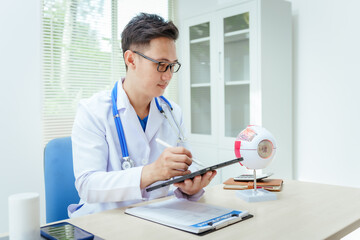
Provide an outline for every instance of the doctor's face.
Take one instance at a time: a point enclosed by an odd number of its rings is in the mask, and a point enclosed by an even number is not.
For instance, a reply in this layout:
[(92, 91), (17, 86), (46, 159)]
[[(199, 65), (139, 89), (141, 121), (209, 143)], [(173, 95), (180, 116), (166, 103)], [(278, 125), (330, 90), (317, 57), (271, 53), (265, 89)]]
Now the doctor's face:
[[(163, 94), (170, 81), (172, 77), (172, 73), (169, 65), (167, 72), (158, 72), (158, 64), (144, 57), (145, 56), (157, 61), (162, 62), (172, 63), (176, 63), (177, 61), (176, 49), (174, 40), (169, 39), (164, 37), (160, 37), (150, 41), (150, 45), (147, 47), (138, 51), (137, 57), (138, 59), (138, 63), (136, 67), (137, 85), (142, 93), (150, 98), (157, 97)], [(176, 68), (177, 66), (172, 67)], [(138, 55), (140, 54), (144, 56)], [(159, 68), (161, 69), (161, 65)]]

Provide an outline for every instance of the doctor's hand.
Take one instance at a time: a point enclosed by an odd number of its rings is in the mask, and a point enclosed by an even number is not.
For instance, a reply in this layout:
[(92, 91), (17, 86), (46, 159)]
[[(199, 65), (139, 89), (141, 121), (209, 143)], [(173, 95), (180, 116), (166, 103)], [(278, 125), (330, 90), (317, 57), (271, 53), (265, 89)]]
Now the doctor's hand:
[(192, 173), (188, 168), (192, 163), (192, 155), (190, 151), (183, 147), (167, 147), (162, 153), (156, 161), (150, 164), (143, 167), (141, 178), (141, 182), (140, 187), (144, 188), (157, 181), (163, 180), (167, 180), (173, 177), (177, 176), (181, 176)]
[(196, 176), (193, 180), (189, 179), (187, 179), (183, 182), (175, 183), (174, 186), (180, 188), (180, 190), (188, 195), (192, 195), (197, 193), (198, 192), (203, 188), (207, 186), (216, 175), (217, 174), (216, 170), (212, 171), (209, 171), (203, 175), (201, 176)]

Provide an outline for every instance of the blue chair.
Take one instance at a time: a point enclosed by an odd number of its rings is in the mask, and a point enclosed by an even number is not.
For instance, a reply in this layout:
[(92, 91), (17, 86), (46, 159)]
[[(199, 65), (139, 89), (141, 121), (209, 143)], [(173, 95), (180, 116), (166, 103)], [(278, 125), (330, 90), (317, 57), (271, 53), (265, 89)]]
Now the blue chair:
[(46, 209), (46, 219), (47, 223), (62, 220), (68, 218), (67, 210), (68, 204), (79, 203), (79, 198), (78, 193), (75, 187), (75, 179), (73, 169), (72, 146), (71, 137), (52, 139), (46, 146), (44, 152), (44, 167), (45, 187)]

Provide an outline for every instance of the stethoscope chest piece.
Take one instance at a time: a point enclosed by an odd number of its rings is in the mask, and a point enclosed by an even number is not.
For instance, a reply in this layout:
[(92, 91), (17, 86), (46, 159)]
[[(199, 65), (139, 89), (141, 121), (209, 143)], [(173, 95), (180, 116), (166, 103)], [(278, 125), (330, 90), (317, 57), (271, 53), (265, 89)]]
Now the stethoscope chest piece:
[(122, 168), (124, 170), (129, 169), (136, 166), (135, 165), (135, 164), (133, 160), (128, 157), (124, 157), (123, 159)]

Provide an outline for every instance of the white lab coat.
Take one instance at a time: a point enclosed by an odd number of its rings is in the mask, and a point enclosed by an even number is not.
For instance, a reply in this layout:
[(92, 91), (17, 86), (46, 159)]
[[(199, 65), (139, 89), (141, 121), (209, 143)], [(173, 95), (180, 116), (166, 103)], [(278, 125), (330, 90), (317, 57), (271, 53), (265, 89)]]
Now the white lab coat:
[[(109, 209), (127, 206), (142, 201), (167, 196), (169, 192), (169, 187), (165, 187), (149, 192), (140, 189), (140, 179), (143, 166), (156, 161), (165, 148), (158, 144), (154, 139), (159, 138), (176, 147), (178, 135), (157, 108), (154, 99), (151, 101), (149, 115), (145, 132), (143, 131), (136, 113), (119, 81), (118, 88), (117, 105), (122, 123), (130, 157), (135, 163), (135, 167), (127, 170), (122, 170), (122, 153), (112, 111), (111, 91), (100, 92), (89, 99), (80, 101), (73, 128), (72, 136), (74, 171), (76, 180), (75, 185), (81, 199), (79, 204), (73, 204), (68, 207), (70, 217), (76, 217)], [(185, 134), (185, 130), (183, 124), (181, 111), (177, 104), (171, 102), (173, 113)], [(159, 102), (163, 107), (170, 121), (173, 121), (167, 105), (159, 98)], [(187, 197), (178, 190), (175, 195), (179, 197)], [(193, 171), (197, 169), (196, 165), (192, 164), (189, 169)], [(197, 200), (203, 192), (199, 192), (193, 199)]]

